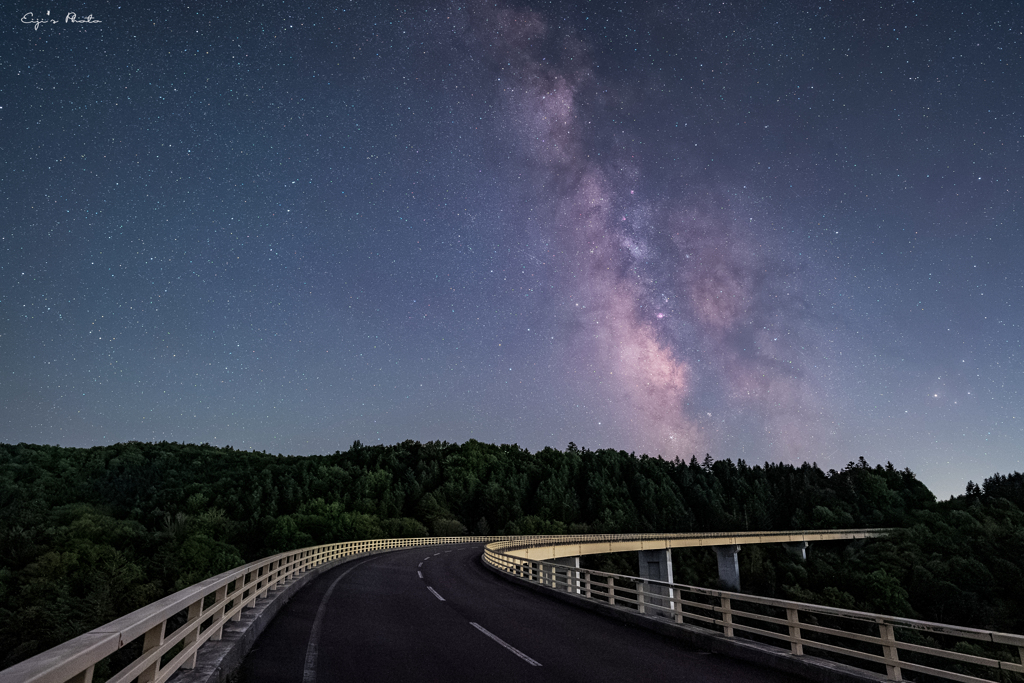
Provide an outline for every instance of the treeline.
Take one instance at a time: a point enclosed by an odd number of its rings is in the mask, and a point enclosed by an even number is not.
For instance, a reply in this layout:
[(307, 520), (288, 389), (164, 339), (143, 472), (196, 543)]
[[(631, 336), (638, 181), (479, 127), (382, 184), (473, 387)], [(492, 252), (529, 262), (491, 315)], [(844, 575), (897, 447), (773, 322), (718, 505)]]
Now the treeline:
[[(1021, 613), (1022, 475), (993, 478), (956, 500), (941, 504), (909, 470), (869, 465), (863, 458), (840, 471), (823, 471), (815, 465), (755, 464), (710, 458), (669, 461), (610, 450), (546, 449), (533, 453), (514, 445), (493, 445), (470, 441), (463, 444), (407, 442), (390, 446), (354, 446), (329, 456), (294, 457), (178, 443), (131, 443), (87, 449), (0, 444), (0, 667), (7, 666), (203, 578), (275, 552), (321, 543), (381, 537), (507, 534), (723, 531), (893, 526), (906, 529), (888, 540), (814, 549), (805, 564), (769, 549), (746, 548), (741, 554), (745, 590), (1012, 631)], [(709, 583), (716, 579), (706, 557), (679, 557), (676, 580)]]

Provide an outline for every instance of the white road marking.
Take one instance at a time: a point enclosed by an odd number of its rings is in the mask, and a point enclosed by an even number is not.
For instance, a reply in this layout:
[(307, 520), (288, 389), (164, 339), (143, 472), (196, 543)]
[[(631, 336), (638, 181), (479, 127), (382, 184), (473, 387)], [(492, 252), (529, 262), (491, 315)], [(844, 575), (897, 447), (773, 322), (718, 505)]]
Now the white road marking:
[(417, 573), (419, 578), (422, 579), (423, 579), (423, 577), (422, 572), (418, 570)]
[(303, 673), (303, 683), (316, 683), (316, 671), (318, 656), (318, 644), (322, 622), (328, 601), (337, 584), (349, 573), (356, 568), (369, 560), (363, 560), (342, 573), (331, 585), (323, 597), (314, 620), (309, 639)]
[(422, 567), (423, 563), (424, 562), (420, 562), (418, 565), (418, 567)]
[(434, 556), (437, 556), (442, 553), (439, 552), (437, 553), (435, 553)]
[(470, 622), (472, 626), (514, 654), (533, 666), (541, 666), (541, 664), (527, 655), (512, 646), (487, 630), (475, 622)]
[[(433, 587), (427, 586), (428, 590), (439, 600), (441, 601), (445, 601), (445, 599), (437, 593), (437, 591), (432, 588)], [(305, 680), (304, 683), (306, 683)]]

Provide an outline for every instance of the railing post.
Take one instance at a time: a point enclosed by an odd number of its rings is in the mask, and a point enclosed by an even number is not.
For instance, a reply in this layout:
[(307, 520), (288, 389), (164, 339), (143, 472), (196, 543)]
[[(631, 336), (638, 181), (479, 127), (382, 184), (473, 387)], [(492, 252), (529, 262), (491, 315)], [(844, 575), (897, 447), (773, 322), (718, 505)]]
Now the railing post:
[(723, 627), (723, 632), (726, 637), (733, 637), (734, 635), (732, 624), (731, 599), (723, 596), (720, 599), (722, 613)]
[(638, 614), (646, 614), (644, 596), (644, 589), (646, 582), (641, 581), (636, 583), (636, 591)]
[(225, 611), (224, 607), (226, 603), (227, 585), (225, 584), (216, 590), (214, 602), (214, 624), (217, 625), (215, 633), (211, 636), (210, 640), (217, 641), (221, 640), (223, 635), (223, 616)]
[(614, 578), (611, 576), (607, 577), (608, 593), (609, 605), (615, 605), (615, 591)]
[(894, 630), (892, 625), (881, 620), (878, 621), (880, 636), (882, 640), (883, 657), (886, 661), (887, 679), (895, 681), (902, 681), (901, 669), (899, 666), (899, 659)]
[[(228, 584), (229, 585), (233, 584), (233, 589), (227, 592), (233, 594), (232, 601), (232, 610), (241, 605), (242, 596), (244, 592), (242, 578), (238, 578)], [(241, 620), (242, 609), (238, 609), (230, 618), (230, 621), (236, 622)]]
[(677, 590), (677, 598), (678, 598), (672, 606), (674, 614), (674, 620), (676, 624), (684, 624), (683, 613), (683, 606), (681, 601), (682, 597), (681, 593)]
[(794, 655), (803, 655), (803, 649), (798, 609), (794, 608), (786, 608), (787, 614), (787, 619), (789, 626), (789, 634), (792, 639), (791, 644), (791, 650)]
[[(200, 628), (204, 598), (201, 599), (191, 604), (188, 609), (186, 624), (182, 626), (182, 630), (189, 626), (190, 630), (182, 639), (183, 648), (188, 648), (198, 640)], [(198, 652), (193, 652), (191, 656), (183, 663), (180, 668), (185, 669), (194, 669), (196, 664)], [(142, 683), (141, 678), (139, 683)]]
[[(145, 633), (143, 643), (143, 654), (149, 653), (163, 644), (164, 632), (166, 622), (162, 621), (151, 628)], [(149, 683), (154, 680), (159, 669), (160, 663), (160, 658), (158, 658), (144, 669), (138, 676), (138, 683)]]
[(592, 597), (591, 592), (591, 575), (589, 571), (584, 573), (585, 597), (589, 599)]
[(92, 683), (95, 665), (91, 665), (69, 680), (68, 683)]

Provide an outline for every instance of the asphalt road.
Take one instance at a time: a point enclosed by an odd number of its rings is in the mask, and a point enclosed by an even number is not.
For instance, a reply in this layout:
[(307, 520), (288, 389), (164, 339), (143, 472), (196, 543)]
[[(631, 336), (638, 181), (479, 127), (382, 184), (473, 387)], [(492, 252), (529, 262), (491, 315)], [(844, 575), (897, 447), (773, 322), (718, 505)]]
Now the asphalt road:
[(301, 682), (306, 683), (426, 681), (578, 681), (586, 683), (636, 681), (683, 681), (788, 682), (793, 678), (709, 653), (692, 650), (670, 639), (541, 596), (496, 577), (481, 565), (482, 545), (429, 547), (392, 552), (341, 565), (319, 577), (293, 597), (264, 632), (242, 666), (241, 683)]

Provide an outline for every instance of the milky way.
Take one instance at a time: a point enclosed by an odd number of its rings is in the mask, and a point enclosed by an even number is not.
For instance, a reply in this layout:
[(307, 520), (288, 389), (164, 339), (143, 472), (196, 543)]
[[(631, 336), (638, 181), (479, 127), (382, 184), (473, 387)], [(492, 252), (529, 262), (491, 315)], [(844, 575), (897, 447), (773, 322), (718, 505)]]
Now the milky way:
[(87, 446), (133, 440), (202, 442), (294, 454), (333, 452), (352, 443), (476, 439), (537, 449), (575, 444), (669, 457), (801, 462), (839, 469), (859, 457), (910, 468), (941, 495), (962, 491), (966, 481), (1020, 468), (1024, 420), (1022, 165), (1024, 99), (1020, 12), (1009, 2), (971, 9), (950, 1), (868, 5), (473, 2), (468, 4), (356, 3), (297, 8), (262, 3), (168, 10), (163, 4), (96, 1), (93, 24), (25, 24), (16, 12), (0, 21), (0, 441)]
[[(649, 201), (635, 189), (643, 185), (643, 158), (628, 148), (600, 148), (589, 141), (587, 95), (616, 89), (593, 73), (588, 46), (571, 33), (552, 34), (539, 12), (495, 8), (483, 3), (469, 13), (467, 43), (490, 60), (500, 92), (501, 106), (539, 181), (536, 191), (543, 211), (534, 233), (535, 250), (540, 245), (560, 252), (559, 266), (568, 276), (557, 284), (564, 311), (577, 328), (572, 353), (600, 376), (601, 392), (616, 404), (620, 417), (631, 424), (631, 441), (638, 449), (684, 457), (707, 446), (711, 435), (722, 430), (713, 413), (701, 411), (702, 397), (695, 386), (703, 382), (706, 392), (720, 393), (727, 414), (748, 409), (761, 438), (774, 446), (765, 455), (792, 459), (818, 456), (823, 449), (814, 392), (792, 343), (800, 325), (801, 307), (782, 302), (798, 285), (787, 278), (759, 226), (743, 226), (720, 193), (679, 180), (675, 194)], [(703, 356), (708, 360), (699, 371), (691, 359)]]

